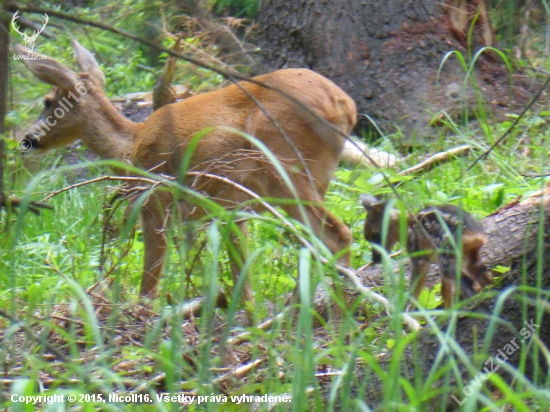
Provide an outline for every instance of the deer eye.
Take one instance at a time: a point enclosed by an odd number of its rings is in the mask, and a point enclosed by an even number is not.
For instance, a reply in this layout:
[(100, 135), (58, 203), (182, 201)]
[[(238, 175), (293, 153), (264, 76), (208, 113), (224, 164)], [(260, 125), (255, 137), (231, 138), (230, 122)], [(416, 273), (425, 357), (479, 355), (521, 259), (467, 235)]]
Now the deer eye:
[(45, 101), (44, 99), (44, 109), (47, 110), (52, 106), (52, 101), (50, 99), (46, 99)]

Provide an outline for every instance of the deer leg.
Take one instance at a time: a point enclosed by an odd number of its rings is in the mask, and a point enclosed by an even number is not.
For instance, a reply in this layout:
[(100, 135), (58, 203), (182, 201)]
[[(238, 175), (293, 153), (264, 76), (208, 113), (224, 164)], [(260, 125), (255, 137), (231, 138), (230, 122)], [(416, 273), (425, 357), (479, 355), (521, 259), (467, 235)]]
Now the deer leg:
[(314, 234), (320, 238), (330, 251), (334, 254), (344, 251), (338, 261), (342, 266), (350, 267), (350, 255), (349, 248), (352, 242), (352, 237), (350, 229), (321, 205), (316, 206), (304, 206), (305, 214), (307, 218), (307, 223), (306, 223), (303, 215), (299, 207), (295, 206), (288, 206), (284, 208), (290, 216), (297, 220), (301, 221), (305, 224), (309, 224)]
[(444, 302), (445, 309), (448, 309), (452, 307), (454, 303), (454, 299), (456, 282), (453, 280), (446, 277), (442, 277), (441, 292), (442, 297)]
[[(460, 295), (464, 298), (468, 298), (480, 292), (481, 289), (492, 282), (492, 274), (478, 258), (477, 254), (463, 255), (462, 270), (460, 281)], [(439, 265), (442, 275), (442, 294), (445, 304), (446, 310), (453, 305), (456, 291), (456, 277), (457, 263), (454, 255), (442, 254), (439, 260)]]
[(144, 247), (144, 263), (140, 293), (140, 297), (155, 298), (157, 294), (157, 289), (161, 274), (166, 252), (166, 235), (164, 230), (167, 213), (165, 208), (167, 204), (160, 201), (160, 196), (151, 196), (147, 204), (143, 206), (141, 213), (143, 235)]
[[(349, 267), (350, 263), (350, 256), (349, 247), (352, 241), (352, 236), (348, 227), (341, 222), (322, 205), (315, 206), (304, 206), (305, 214), (307, 218), (307, 222), (313, 231), (325, 244), (330, 251), (334, 254), (344, 251), (339, 259), (339, 263), (344, 266)], [(326, 317), (327, 311), (327, 305), (330, 300), (325, 290), (319, 284), (314, 297), (316, 311), (324, 317)], [(286, 206), (285, 209), (290, 216), (305, 223), (302, 211), (296, 206)], [(333, 320), (338, 320), (341, 314), (340, 307), (332, 307)]]
[(478, 290), (474, 290), (476, 294), (484, 287), (493, 283), (493, 278), (492, 271), (486, 267), (479, 256), (479, 249), (469, 250), (469, 253), (464, 253), (463, 264), (463, 270), (472, 280), (477, 287)]
[[(414, 298), (417, 300), (424, 286), (428, 270), (431, 262), (433, 258), (433, 253), (429, 254), (430, 255), (414, 256), (411, 257), (411, 265), (412, 263), (411, 276), (410, 289), (412, 289)], [(425, 252), (419, 251), (423, 254)]]
[[(439, 255), (438, 264), (442, 279), (442, 283), (441, 292), (444, 303), (444, 307), (448, 309), (453, 306), (455, 298), (456, 288), (457, 266), (456, 256), (452, 253), (442, 253)], [(461, 290), (466, 297), (471, 296), (470, 290), (472, 286), (472, 280), (468, 277), (461, 277), (460, 283), (461, 285)]]

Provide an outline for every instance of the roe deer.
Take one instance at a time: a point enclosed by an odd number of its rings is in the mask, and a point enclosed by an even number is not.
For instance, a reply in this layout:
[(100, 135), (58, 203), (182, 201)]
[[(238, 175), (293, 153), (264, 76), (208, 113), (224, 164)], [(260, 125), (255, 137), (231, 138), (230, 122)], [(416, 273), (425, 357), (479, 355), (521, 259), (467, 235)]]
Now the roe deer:
[[(195, 145), (187, 170), (200, 173), (184, 179), (183, 183), (215, 199), (226, 208), (233, 208), (251, 198), (221, 179), (212, 178), (213, 173), (237, 183), (265, 198), (294, 199), (294, 195), (262, 151), (249, 138), (222, 127), (229, 127), (256, 137), (276, 156), (289, 174), (303, 207), (294, 202), (283, 202), (281, 207), (292, 217), (309, 225), (333, 254), (341, 253), (340, 263), (349, 267), (349, 247), (352, 239), (350, 229), (325, 209), (322, 203), (346, 139), (356, 121), (356, 107), (352, 99), (330, 80), (308, 69), (284, 69), (253, 78), (270, 88), (246, 81), (215, 91), (194, 96), (182, 101), (164, 106), (153, 113), (146, 122), (138, 124), (127, 119), (109, 102), (103, 91), (105, 78), (92, 54), (74, 40), (75, 58), (81, 73), (77, 73), (54, 60), (30, 51), (19, 45), (15, 49), (31, 72), (40, 80), (55, 87), (45, 96), (44, 112), (20, 143), (24, 149), (39, 151), (65, 146), (78, 139), (88, 148), (102, 158), (122, 160), (140, 168), (178, 178), (191, 141), (200, 131), (211, 128)], [(157, 189), (142, 208), (141, 215), (145, 252), (140, 296), (155, 297), (166, 251), (164, 228), (173, 202), (172, 194)], [(181, 205), (182, 214), (189, 219), (205, 214), (200, 208)], [(284, 136), (258, 106), (258, 101), (284, 132)], [(271, 88), (280, 90), (297, 100), (299, 104)]]
[[(462, 250), (460, 292), (462, 297), (467, 298), (479, 292), (483, 287), (492, 283), (493, 279), (492, 273), (483, 263), (480, 257), (480, 249), (487, 242), (487, 238), (480, 224), (468, 213), (455, 205), (440, 205), (438, 206), (428, 206), (413, 216), (407, 216), (407, 249), (412, 263), (411, 276), (411, 286), (414, 290), (413, 295), (417, 299), (424, 285), (426, 276), (431, 262), (436, 258), (442, 278), (441, 292), (445, 307), (450, 308), (454, 302), (457, 266), (461, 259), (457, 259), (457, 250)], [(397, 210), (389, 210), (388, 226), (384, 244), (382, 246), (383, 217), (388, 203), (370, 195), (361, 195), (361, 203), (368, 212), (364, 227), (364, 236), (367, 241), (380, 244), (386, 251), (390, 251), (399, 239), (400, 215)], [(373, 262), (380, 262), (381, 254), (373, 249)]]

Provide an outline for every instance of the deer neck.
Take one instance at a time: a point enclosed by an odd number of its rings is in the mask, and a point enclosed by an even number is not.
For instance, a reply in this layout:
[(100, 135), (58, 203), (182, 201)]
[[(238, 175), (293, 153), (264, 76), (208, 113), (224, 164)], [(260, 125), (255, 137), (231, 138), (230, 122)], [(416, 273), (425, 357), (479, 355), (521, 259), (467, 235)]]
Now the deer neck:
[(97, 101), (99, 103), (91, 115), (88, 115), (88, 120), (82, 131), (82, 140), (85, 146), (103, 159), (110, 159), (124, 161), (129, 161), (133, 145), (139, 124), (133, 122), (123, 116), (104, 95)]

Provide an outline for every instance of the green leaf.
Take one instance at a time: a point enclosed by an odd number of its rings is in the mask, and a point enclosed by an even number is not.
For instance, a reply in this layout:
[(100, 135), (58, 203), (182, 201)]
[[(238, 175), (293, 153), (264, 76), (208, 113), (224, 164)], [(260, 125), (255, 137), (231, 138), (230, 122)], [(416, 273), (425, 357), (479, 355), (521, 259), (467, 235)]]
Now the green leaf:
[(498, 273), (503, 274), (510, 272), (511, 268), (511, 267), (499, 265), (496, 266), (492, 268), (493, 271)]

